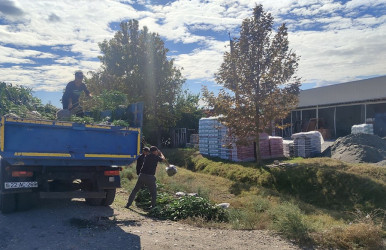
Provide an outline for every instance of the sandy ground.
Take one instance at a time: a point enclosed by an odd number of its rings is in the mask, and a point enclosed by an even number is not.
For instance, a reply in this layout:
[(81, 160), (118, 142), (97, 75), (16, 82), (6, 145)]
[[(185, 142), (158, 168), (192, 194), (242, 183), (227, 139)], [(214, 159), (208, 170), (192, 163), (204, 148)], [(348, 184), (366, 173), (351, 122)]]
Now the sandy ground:
[(154, 220), (143, 215), (140, 210), (129, 210), (119, 207), (115, 203), (110, 207), (92, 207), (87, 205), (80, 199), (78, 200), (42, 200), (38, 206), (32, 210), (4, 215), (0, 213), (0, 249), (86, 249), (299, 249), (297, 246), (267, 231), (242, 231), (199, 228), (171, 221)]

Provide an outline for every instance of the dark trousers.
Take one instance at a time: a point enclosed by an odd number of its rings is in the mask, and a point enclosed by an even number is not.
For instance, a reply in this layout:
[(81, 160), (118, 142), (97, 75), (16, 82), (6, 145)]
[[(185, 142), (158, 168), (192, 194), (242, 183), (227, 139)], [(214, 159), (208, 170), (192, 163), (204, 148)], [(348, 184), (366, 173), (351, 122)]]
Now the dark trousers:
[(156, 204), (156, 198), (157, 194), (156, 185), (156, 178), (154, 175), (150, 175), (144, 174), (141, 173), (138, 178), (137, 182), (129, 197), (127, 205), (130, 206), (131, 206), (134, 200), (137, 193), (143, 186), (147, 186), (148, 190), (149, 189), (151, 196), (151, 205), (154, 207)]

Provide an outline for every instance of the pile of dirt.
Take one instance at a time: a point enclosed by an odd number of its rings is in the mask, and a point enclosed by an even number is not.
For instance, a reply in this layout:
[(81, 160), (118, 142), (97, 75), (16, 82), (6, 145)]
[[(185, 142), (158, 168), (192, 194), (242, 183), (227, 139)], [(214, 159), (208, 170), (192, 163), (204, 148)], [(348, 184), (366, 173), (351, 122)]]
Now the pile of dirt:
[(339, 138), (334, 143), (331, 147), (331, 158), (338, 159), (346, 162), (355, 163), (377, 163), (386, 160), (386, 141), (378, 136), (369, 134), (351, 134), (347, 136)]

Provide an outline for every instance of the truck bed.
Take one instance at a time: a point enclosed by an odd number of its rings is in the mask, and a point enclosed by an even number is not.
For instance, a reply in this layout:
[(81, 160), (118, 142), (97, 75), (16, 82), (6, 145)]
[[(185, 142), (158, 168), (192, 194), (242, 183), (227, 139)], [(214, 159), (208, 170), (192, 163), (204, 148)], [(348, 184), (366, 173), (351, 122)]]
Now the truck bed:
[(0, 131), (0, 156), (9, 163), (15, 166), (19, 165), (38, 166), (99, 166), (126, 165), (135, 160), (140, 153), (140, 146), (141, 128), (124, 128), (115, 126), (103, 125), (91, 125), (68, 122), (2, 117)]

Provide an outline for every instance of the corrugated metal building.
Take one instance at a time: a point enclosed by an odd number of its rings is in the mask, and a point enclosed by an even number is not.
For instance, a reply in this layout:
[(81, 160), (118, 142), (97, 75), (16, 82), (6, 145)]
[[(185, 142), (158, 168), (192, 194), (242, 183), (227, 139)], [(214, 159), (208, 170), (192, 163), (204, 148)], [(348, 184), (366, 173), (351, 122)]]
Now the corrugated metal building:
[(382, 76), (369, 79), (349, 82), (322, 87), (300, 91), (298, 108), (292, 111), (290, 116), (282, 123), (291, 124), (286, 130), (282, 131), (282, 136), (287, 137), (294, 133), (307, 131), (318, 130), (324, 135), (325, 139), (334, 138), (350, 134), (352, 125), (366, 123), (374, 123), (374, 132), (381, 136), (386, 136), (386, 125), (385, 121), (386, 113), (386, 76)]

